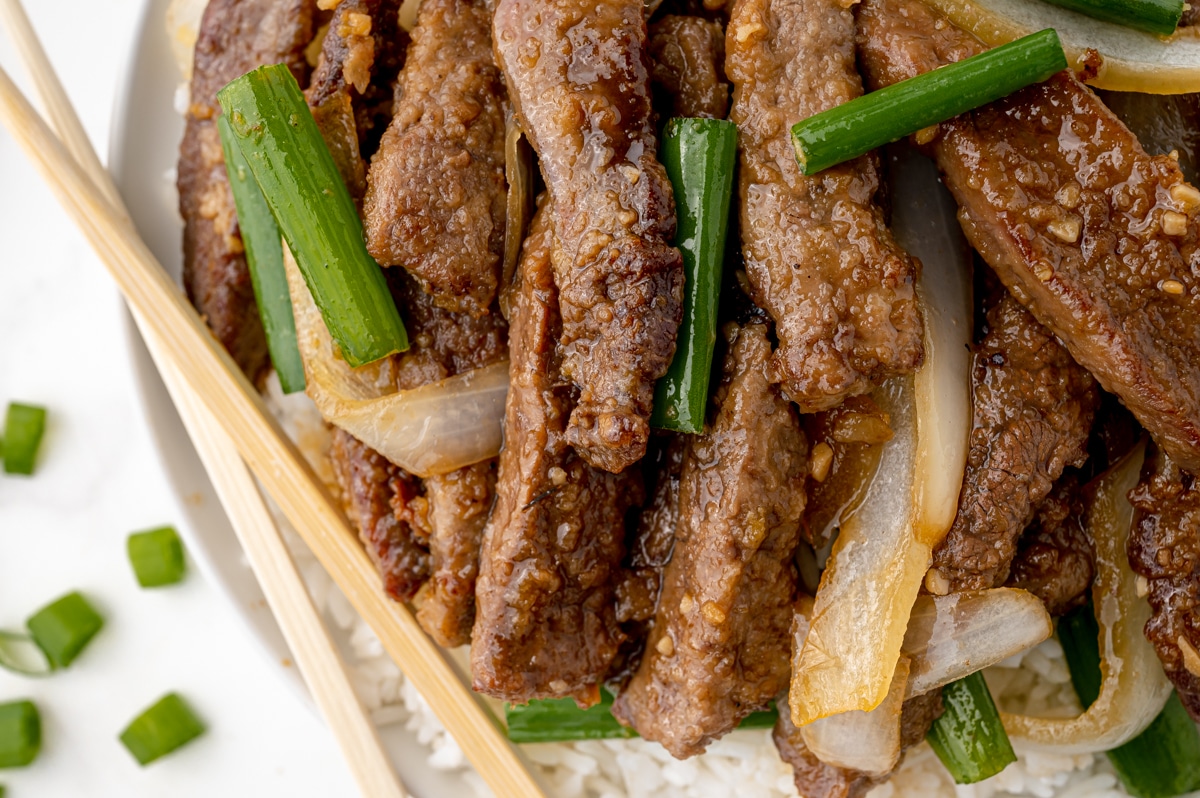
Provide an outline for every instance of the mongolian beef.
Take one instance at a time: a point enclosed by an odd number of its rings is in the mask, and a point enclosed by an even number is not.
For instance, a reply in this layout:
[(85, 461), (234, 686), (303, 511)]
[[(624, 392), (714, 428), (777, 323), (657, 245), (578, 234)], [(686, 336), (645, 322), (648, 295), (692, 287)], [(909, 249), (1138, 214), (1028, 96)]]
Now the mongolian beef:
[[(271, 366), (218, 132), (218, 89), (261, 65), (284, 64), (296, 80), (362, 222), (363, 238), (408, 331), (407, 349), (351, 370), (330, 341), (304, 352), (313, 392), (312, 358), (321, 356), (368, 388), (365, 403), (508, 372), (507, 394), (491, 421), (497, 442), (419, 468), (381, 453), (380, 438), (350, 431), (330, 412), (332, 466), (343, 503), (393, 600), (414, 603), (421, 626), (443, 647), (469, 646), (474, 690), (515, 704), (566, 697), (587, 708), (613, 692), (612, 716), (681, 759), (698, 755), (754, 713), (779, 708), (774, 740), (804, 796), (858, 796), (883, 781), (951, 706), (942, 688), (1046, 638), (1051, 616), (1096, 617), (1102, 627), (1102, 698), (1082, 716), (1104, 748), (1047, 719), (1005, 717), (1011, 734), (1072, 740), (1070, 752), (1107, 749), (1146, 728), (1173, 687), (1191, 718), (1200, 723), (1200, 193), (1180, 171), (1200, 161), (1200, 103), (1093, 92), (1094, 59), (912, 135), (911, 140), (805, 175), (789, 132), (794, 123), (989, 49), (924, 0), (735, 0), (725, 3), (623, 0), (344, 0), (210, 0), (200, 28), (178, 173), (186, 292), (246, 375), (261, 382)], [(656, 392), (692, 322), (685, 201), (666, 155), (670, 118), (736, 123), (737, 168), (723, 281), (708, 347), (714, 352), (706, 422), (697, 433), (657, 428)], [(1110, 661), (1117, 620), (1099, 610), (1115, 583), (1146, 637), (1120, 643), (1158, 653), (1151, 712), (1118, 737), (1102, 705), (1130, 683)], [(957, 210), (958, 226), (903, 214), (902, 164), (929, 158), (942, 176), (918, 191), (923, 207)], [(1142, 468), (1116, 532), (1101, 511), (1108, 487)], [(1031, 637), (994, 651), (963, 640), (1005, 619)], [(1155, 112), (1191, 127), (1174, 138), (1144, 120)], [(302, 340), (308, 291), (291, 286)], [(894, 525), (902, 545), (881, 543)]]

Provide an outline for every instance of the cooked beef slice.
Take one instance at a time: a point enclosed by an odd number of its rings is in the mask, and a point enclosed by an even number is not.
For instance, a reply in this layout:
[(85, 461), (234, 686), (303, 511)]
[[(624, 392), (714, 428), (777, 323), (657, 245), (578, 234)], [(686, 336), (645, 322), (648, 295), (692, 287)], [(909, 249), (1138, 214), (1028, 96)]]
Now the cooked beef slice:
[(1200, 561), (1200, 486), (1192, 474), (1182, 469), (1161, 449), (1152, 446), (1148, 452), (1140, 483), (1129, 495), (1135, 509), (1135, 521), (1128, 544), (1129, 562), (1134, 571), (1147, 580), (1152, 615), (1145, 627), (1145, 634), (1156, 650), (1167, 674), (1192, 718), (1200, 723)]
[(663, 574), (662, 594), (638, 671), (616, 699), (612, 714), (646, 738), (660, 743), (678, 759), (702, 753), (709, 743), (730, 731), (751, 712), (765, 707), (787, 686), (790, 672), (790, 635), (797, 578), (794, 558), (805, 501), (808, 447), (796, 410), (767, 379), (771, 348), (765, 323), (745, 326), (729, 325), (726, 331), (730, 351), (725, 361), (724, 378), (715, 395), (716, 417), (706, 434), (689, 437), (679, 489), (679, 519), (673, 554)]
[(666, 96), (668, 102), (660, 104), (670, 108), (671, 116), (681, 117), (725, 119), (730, 103), (730, 86), (724, 75), (724, 31), (720, 23), (695, 16), (665, 15), (649, 26), (648, 52), (651, 59), (651, 75), (657, 94)]
[(520, 122), (538, 156), (552, 202), (554, 237), (550, 256), (561, 309), (561, 373), (580, 389), (567, 431), (568, 440), (588, 463), (616, 474), (643, 457), (647, 447), (655, 381), (665, 373), (675, 352), (675, 337), (682, 318), (683, 276), (681, 255), (670, 243), (676, 230), (672, 187), (657, 159), (643, 0), (499, 0), (495, 17), (496, 50)]
[(1034, 522), (1020, 538), (1007, 583), (1010, 586), (1024, 589), (1039, 597), (1053, 616), (1061, 615), (1086, 602), (1095, 571), (1094, 553), (1090, 538), (1083, 526), (1084, 510), (1080, 493), (1080, 481), (1075, 473), (1067, 473), (1056, 483), (1053, 490), (1038, 506)]
[(922, 325), (914, 287), (918, 266), (897, 245), (875, 200), (880, 188), (878, 159), (867, 155), (808, 177), (801, 175), (789, 133), (792, 124), (858, 97), (863, 91), (855, 65), (854, 18), (848, 6), (836, 0), (738, 0), (726, 31), (727, 72), (735, 87), (731, 117), (739, 126), (741, 227), (746, 272), (755, 302), (773, 317), (780, 345), (772, 358), (772, 375), (805, 414), (832, 408), (849, 396), (866, 393), (887, 376), (915, 371), (923, 358)]
[(950, 592), (984, 589), (1001, 585), (1007, 579), (1019, 535), (1032, 521), (1036, 505), (1043, 500), (1066, 466), (1081, 466), (1086, 459), (1088, 438), (1100, 394), (1091, 376), (1074, 362), (1066, 349), (1002, 287), (987, 312), (985, 336), (975, 348), (971, 377), (973, 413), (967, 462), (955, 520), (944, 541), (934, 550), (933, 567), (947, 580)]
[(214, 333), (248, 377), (258, 379), (269, 366), (268, 351), (253, 292), (216, 122), (220, 112), (216, 93), (230, 81), (263, 64), (286, 63), (303, 86), (308, 78), (304, 50), (313, 36), (314, 0), (211, 0), (203, 15), (196, 45), (190, 100), (178, 166), (179, 209), (184, 222), (183, 282), (190, 299)]
[(476, 593), (477, 614), (472, 638), (471, 663), (474, 690), (513, 702), (550, 697), (573, 697), (582, 707), (593, 704), (625, 638), (616, 618), (616, 589), (622, 578), (621, 565), (625, 550), (625, 515), (641, 498), (641, 478), (636, 468), (619, 475), (589, 466), (567, 442), (568, 419), (576, 400), (576, 388), (561, 376), (558, 341), (562, 326), (550, 262), (553, 245), (552, 213), (544, 206), (538, 212), (524, 246), (510, 342), (511, 385), (506, 406), (505, 445), (500, 457), (496, 505), (485, 528)]
[[(793, 725), (786, 699), (779, 700), (779, 717), (773, 733), (773, 739), (783, 761), (794, 768), (796, 790), (805, 798), (859, 798), (865, 795), (874, 787), (886, 781), (891, 775), (873, 776), (857, 771), (826, 764), (818, 759), (806, 746), (798, 728)], [(923, 740), (932, 724), (944, 712), (940, 689), (904, 701), (901, 714), (901, 743), (902, 753)]]
[[(1132, 133), (1068, 70), (939, 126), (930, 147), (960, 208), (959, 217), (967, 237), (1014, 295), (1064, 343), (1076, 361), (1090, 371), (1107, 391), (1117, 394), (1164, 450), (1184, 468), (1200, 469), (1200, 338), (1193, 333), (1200, 318), (1200, 231), (1196, 223), (1200, 193), (1184, 181), (1177, 162), (1167, 156), (1148, 156)], [(861, 61), (872, 87), (884, 86), (982, 51), (984, 45), (917, 0), (866, 0), (859, 7)]]
[(490, 9), (486, 0), (427, 0), (422, 3), (396, 94), (395, 113), (369, 169), (364, 220), (369, 251), (383, 266), (404, 266), (443, 309), (478, 316), (487, 314), (497, 292), (504, 243), (506, 200), (505, 161), (505, 92), (492, 50)]
[(419, 480), (392, 463), (345, 431), (334, 428), (330, 455), (335, 475), (342, 490), (343, 505), (347, 515), (358, 530), (366, 550), (380, 571), (387, 594), (397, 601), (407, 601), (413, 598), (429, 573), (428, 539), (430, 534), (428, 505)]

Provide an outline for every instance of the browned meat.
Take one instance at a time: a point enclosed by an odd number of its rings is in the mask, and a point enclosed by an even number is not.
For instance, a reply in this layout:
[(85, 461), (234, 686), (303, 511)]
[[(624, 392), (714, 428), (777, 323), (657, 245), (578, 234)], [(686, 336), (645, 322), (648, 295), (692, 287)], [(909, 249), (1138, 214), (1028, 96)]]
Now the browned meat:
[[(1200, 252), (1196, 215), (1200, 210), (1200, 192), (1184, 182), (1177, 163), (1167, 156), (1149, 157), (1128, 129), (1072, 74), (1065, 72), (942, 125), (932, 145), (945, 181), (957, 199), (965, 235), (1024, 306), (1066, 344), (1074, 359), (1090, 371), (1105, 389), (1118, 395), (1155, 439), (1183, 468), (1200, 469), (1200, 339), (1194, 333), (1200, 313)], [(916, 0), (867, 0), (860, 7), (863, 64), (874, 86), (886, 85), (983, 50), (982, 44)]]
[(362, 143), (377, 123), (380, 105), (384, 115), (390, 113), (390, 101), (385, 94), (406, 49), (407, 37), (398, 26), (398, 2), (394, 0), (340, 0), (331, 18), (306, 97), (322, 135), (330, 149), (343, 180), (354, 198), (361, 200), (366, 190), (366, 170)]
[(371, 164), (365, 206), (368, 251), (383, 265), (400, 265), (409, 270), (444, 309), (480, 316), (487, 313), (497, 291), (504, 241), (506, 198), (505, 165), (505, 100), (501, 76), (493, 60), (489, 6), (484, 0), (427, 0), (421, 4), (416, 28), (397, 90), (395, 115)]
[(1167, 675), (1174, 684), (1182, 701), (1195, 721), (1200, 722), (1200, 555), (1200, 488), (1192, 474), (1183, 470), (1157, 447), (1150, 447), (1140, 483), (1131, 493), (1130, 499), (1135, 508), (1135, 522), (1128, 545), (1129, 560), (1133, 570), (1148, 581), (1148, 597), (1153, 613), (1145, 628), (1146, 636), (1155, 647)]
[(850, 395), (865, 393), (886, 376), (913, 371), (923, 359), (922, 325), (914, 291), (916, 265), (895, 243), (874, 200), (880, 188), (877, 159), (866, 156), (807, 178), (800, 174), (789, 134), (791, 124), (857, 97), (863, 92), (855, 65), (854, 22), (849, 6), (837, 0), (739, 0), (727, 29), (727, 70), (735, 88), (731, 118), (739, 125), (741, 222), (746, 270), (755, 302), (774, 317), (780, 345), (772, 360), (772, 376), (805, 414), (834, 407)]
[[(1098, 91), (1097, 93), (1108, 108), (1114, 112), (1131, 131), (1149, 154), (1158, 155), (1176, 154), (1181, 171), (1188, 182), (1195, 184), (1200, 170), (1200, 94), (1152, 95), (1135, 92)], [(1191, 13), (1200, 14), (1200, 4), (1191, 8)]]
[(475, 589), (482, 535), (493, 500), (496, 475), (496, 460), (491, 460), (440, 476), (425, 479), (431, 526), (430, 546), (432, 575), (417, 597), (418, 619), (422, 627), (443, 647), (456, 647), (469, 642), (475, 615)]
[(694, 16), (665, 15), (649, 27), (648, 51), (651, 59), (651, 75), (657, 89), (668, 96), (671, 116), (724, 119), (728, 113), (730, 98), (730, 87), (724, 76), (724, 32), (720, 23)]
[(672, 557), (664, 572), (661, 598), (638, 672), (616, 699), (612, 714), (646, 738), (658, 742), (679, 759), (701, 753), (712, 740), (732, 730), (748, 713), (765, 707), (789, 684), (791, 627), (797, 575), (793, 557), (800, 535), (800, 520), (804, 507), (808, 446), (795, 410), (766, 379), (771, 348), (765, 323), (727, 329), (730, 352), (726, 359), (724, 379), (715, 396), (716, 417), (708, 433), (690, 438), (679, 489), (680, 520)]
[(1200, 6), (1184, 3), (1184, 11), (1179, 24), (1179, 28), (1195, 26), (1200, 22)]
[(1071, 473), (1059, 480), (1054, 489), (1039, 506), (1034, 523), (1021, 537), (1008, 580), (1009, 585), (1027, 590), (1040, 598), (1052, 615), (1062, 615), (1085, 602), (1095, 571), (1094, 554), (1090, 539), (1082, 525), (1084, 509), (1080, 500), (1078, 478)]
[(178, 167), (178, 186), (181, 217), (185, 221), (183, 279), (189, 298), (204, 317), (217, 338), (251, 380), (260, 376), (269, 364), (265, 337), (257, 310), (215, 120), (221, 112), (215, 95), (223, 85), (262, 64), (286, 63), (303, 86), (308, 74), (303, 52), (312, 37), (314, 0), (212, 0), (204, 13), (196, 46), (190, 103)]
[(341, 490), (346, 513), (359, 531), (361, 539), (380, 572), (388, 595), (399, 601), (411, 600), (429, 573), (429, 535), (428, 502), (422, 494), (420, 481), (390, 462), (345, 431), (334, 428), (330, 457)]
[(934, 553), (933, 564), (953, 592), (997, 587), (1005, 582), (1020, 534), (1032, 520), (1036, 505), (1046, 496), (1066, 465), (1079, 466), (1086, 460), (1086, 445), (1100, 395), (1091, 376), (1077, 365), (1053, 336), (1004, 290), (988, 312), (984, 338), (976, 347), (972, 371), (973, 416), (968, 457), (956, 518), (947, 536)]
[(600, 687), (624, 639), (616, 618), (616, 591), (624, 549), (626, 511), (641, 500), (641, 479), (635, 468), (618, 475), (590, 467), (572, 449), (566, 439), (567, 420), (575, 399), (574, 387), (560, 378), (557, 342), (561, 325), (550, 263), (553, 233), (547, 208), (540, 208), (525, 242), (511, 338), (511, 386), (506, 405), (505, 446), (500, 458), (496, 505), (484, 531), (471, 655), (472, 680), (477, 691), (518, 703), (541, 697), (572, 697), (583, 706), (597, 702)]
[(674, 354), (676, 333), (682, 317), (683, 276), (681, 255), (669, 244), (675, 232), (675, 210), (670, 184), (657, 157), (646, 57), (646, 32), (642, 0), (499, 0), (494, 21), (497, 51), (520, 122), (538, 155), (551, 199), (555, 236), (551, 259), (561, 307), (562, 374), (581, 389), (567, 432), (568, 440), (591, 465), (616, 473), (645, 456), (655, 380), (664, 374)]
[[(861, 772), (833, 766), (820, 761), (806, 746), (798, 728), (792, 724), (790, 710), (784, 698), (779, 701), (779, 717), (773, 733), (773, 738), (782, 760), (794, 768), (796, 789), (803, 798), (858, 798), (886, 780), (891, 776), (871, 776)], [(901, 746), (903, 752), (922, 741), (933, 723), (943, 712), (941, 691), (937, 690), (905, 701), (901, 712)]]

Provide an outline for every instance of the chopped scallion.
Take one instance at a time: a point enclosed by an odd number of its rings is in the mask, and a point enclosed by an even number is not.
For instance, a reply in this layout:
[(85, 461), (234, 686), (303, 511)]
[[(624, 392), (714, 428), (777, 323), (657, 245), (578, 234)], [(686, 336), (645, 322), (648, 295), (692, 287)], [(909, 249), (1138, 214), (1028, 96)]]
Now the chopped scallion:
[(1184, 10), (1184, 0), (1045, 0), (1051, 3), (1106, 22), (1139, 30), (1156, 35), (1167, 36), (1171, 35), (1179, 24)]
[(977, 672), (944, 687), (942, 696), (945, 712), (931, 726), (927, 739), (936, 754), (958, 784), (972, 784), (994, 776), (1017, 759), (1003, 726), (989, 690), (981, 672)]
[(9, 474), (22, 475), (32, 475), (45, 428), (46, 410), (40, 407), (11, 402), (7, 408), (3, 443), (4, 471)]
[(1046, 29), (974, 56), (870, 93), (799, 122), (791, 128), (792, 139), (800, 169), (805, 175), (812, 175), (920, 130), (1004, 97), (1030, 84), (1041, 82), (1068, 66), (1059, 38), (1053, 29)]
[(41, 609), (27, 620), (26, 625), (31, 636), (55, 669), (66, 668), (74, 661), (103, 626), (103, 619), (79, 592), (72, 592)]
[(25, 676), (44, 676), (54, 671), (50, 661), (40, 647), (27, 635), (0, 630), (0, 668)]
[(183, 579), (186, 569), (183, 546), (175, 529), (169, 526), (129, 535), (127, 543), (128, 556), (140, 587), (149, 588), (176, 584)]
[(296, 82), (286, 65), (263, 66), (229, 83), (217, 95), (238, 145), (301, 271), (334, 341), (348, 364), (358, 367), (409, 348), (406, 333), (381, 268), (367, 253), (358, 212)]
[(39, 753), (41, 744), (41, 724), (40, 715), (35, 705), (27, 700), (0, 705), (0, 768), (23, 767), (33, 762)]
[(139, 763), (144, 766), (180, 748), (204, 733), (205, 727), (182, 698), (178, 694), (169, 693), (131, 722), (120, 735), (121, 742)]

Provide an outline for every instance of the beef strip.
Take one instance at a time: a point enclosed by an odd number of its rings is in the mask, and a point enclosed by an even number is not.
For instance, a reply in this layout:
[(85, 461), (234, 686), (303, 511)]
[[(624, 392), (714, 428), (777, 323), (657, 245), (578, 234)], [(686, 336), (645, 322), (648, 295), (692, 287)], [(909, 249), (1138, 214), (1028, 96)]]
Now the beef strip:
[[(1131, 131), (1149, 154), (1158, 155), (1176, 154), (1181, 171), (1187, 181), (1194, 184), (1200, 172), (1200, 94), (1195, 93), (1175, 95), (1152, 95), (1134, 92), (1097, 91), (1098, 95), (1107, 107), (1114, 112)], [(1191, 9), (1200, 14), (1200, 4)]]
[(1061, 615), (1086, 602), (1095, 571), (1094, 554), (1090, 538), (1083, 526), (1084, 510), (1080, 494), (1080, 481), (1075, 473), (1068, 473), (1056, 483), (1053, 490), (1039, 505), (1034, 522), (1021, 537), (1008, 579), (1007, 585), (1027, 590), (1040, 598), (1053, 616)]
[(572, 697), (583, 707), (599, 700), (599, 688), (625, 639), (616, 619), (616, 592), (624, 550), (626, 512), (641, 500), (641, 479), (635, 468), (618, 475), (589, 466), (566, 441), (567, 420), (576, 399), (575, 388), (561, 377), (557, 342), (562, 327), (550, 262), (552, 245), (551, 213), (543, 206), (538, 212), (524, 245), (510, 346), (511, 384), (506, 406), (505, 445), (500, 457), (496, 505), (485, 529), (476, 597), (477, 611), (470, 657), (475, 690), (516, 703), (544, 697)]
[(805, 414), (835, 407), (848, 396), (865, 393), (885, 377), (914, 370), (923, 359), (922, 325), (914, 288), (917, 266), (896, 244), (875, 201), (880, 185), (878, 160), (868, 155), (807, 178), (800, 173), (788, 132), (793, 123), (853, 99), (863, 93), (855, 62), (853, 14), (840, 0), (739, 0), (727, 29), (727, 70), (735, 88), (731, 118), (739, 125), (741, 221), (745, 266), (755, 301), (774, 318), (780, 345), (772, 360), (772, 376)]
[(724, 378), (715, 395), (716, 416), (708, 433), (690, 438), (679, 489), (680, 519), (672, 557), (664, 572), (661, 597), (640, 667), (614, 704), (613, 715), (680, 759), (702, 753), (709, 743), (730, 731), (751, 712), (765, 707), (787, 686), (790, 672), (790, 631), (798, 576), (793, 556), (800, 537), (800, 520), (804, 509), (808, 446), (796, 411), (767, 380), (771, 348), (765, 324), (727, 327), (730, 352), (725, 361)]
[(657, 94), (666, 96), (667, 102), (660, 104), (670, 108), (670, 115), (680, 117), (725, 119), (730, 103), (730, 87), (724, 76), (724, 31), (720, 23), (694, 16), (664, 15), (649, 27), (648, 53), (651, 59), (651, 74)]
[(371, 164), (365, 206), (367, 249), (382, 265), (406, 267), (443, 308), (478, 316), (487, 314), (497, 292), (504, 242), (506, 202), (505, 159), (505, 93), (492, 51), (490, 9), (486, 0), (427, 0), (421, 4), (413, 39), (397, 89), (395, 115)]
[(496, 474), (494, 459), (425, 480), (431, 525), (430, 548), (433, 574), (416, 598), (418, 622), (443, 647), (456, 647), (469, 642), (475, 615), (475, 590), (482, 534), (493, 502)]
[(1129, 562), (1134, 571), (1147, 580), (1152, 615), (1145, 627), (1145, 634), (1156, 650), (1167, 674), (1192, 718), (1200, 723), (1200, 561), (1200, 487), (1192, 474), (1182, 469), (1165, 453), (1156, 447), (1150, 447), (1140, 483), (1129, 495), (1135, 509), (1135, 522), (1128, 544)]
[(355, 199), (360, 201), (366, 190), (366, 169), (364, 158), (363, 141), (378, 123), (377, 116), (390, 113), (390, 104), (385, 95), (387, 85), (393, 77), (406, 49), (407, 37), (398, 26), (398, 3), (394, 0), (341, 0), (334, 11), (322, 44), (322, 51), (305, 95), (318, 126), (329, 148), (343, 180)]
[(428, 502), (422, 494), (420, 481), (389, 461), (345, 431), (334, 428), (330, 455), (335, 475), (342, 490), (343, 504), (347, 514), (358, 530), (362, 541), (381, 574), (387, 594), (398, 601), (407, 601), (413, 598), (428, 575), (430, 566), (428, 546), (429, 533)]
[[(791, 712), (784, 697), (779, 700), (779, 718), (774, 729), (773, 738), (782, 760), (794, 768), (796, 789), (803, 798), (858, 798), (865, 795), (874, 787), (886, 781), (891, 774), (876, 776), (827, 764), (819, 760), (806, 746), (799, 730), (791, 721)], [(902, 706), (901, 719), (901, 745), (902, 753), (923, 740), (932, 724), (944, 712), (940, 689), (906, 700)]]
[(1077, 365), (1051, 334), (1002, 288), (987, 314), (986, 333), (975, 349), (971, 378), (973, 413), (969, 450), (957, 515), (945, 539), (934, 552), (933, 566), (953, 591), (987, 589), (1005, 583), (1020, 534), (1032, 521), (1036, 505), (1045, 497), (1066, 466), (1081, 466), (1086, 459), (1088, 437), (1100, 395), (1091, 376)]
[[(1071, 72), (1065, 72), (940, 126), (931, 145), (945, 181), (957, 199), (965, 235), (1024, 306), (1065, 343), (1075, 360), (1092, 372), (1105, 389), (1118, 395), (1155, 439), (1183, 468), (1200, 469), (1200, 338), (1194, 334), (1200, 313), (1200, 253), (1196, 215), (1200, 210), (1200, 192), (1184, 182), (1177, 163), (1167, 156), (1150, 157), (1124, 125)], [(859, 8), (862, 62), (873, 86), (884, 86), (984, 50), (980, 43), (917, 0), (866, 0)]]
[(308, 74), (303, 52), (313, 35), (314, 0), (212, 0), (204, 12), (196, 45), (190, 102), (178, 166), (179, 209), (184, 222), (183, 281), (190, 299), (223, 345), (250, 379), (256, 379), (270, 366), (266, 341), (257, 310), (216, 123), (221, 111), (215, 95), (224, 85), (261, 64), (286, 63), (303, 86)]
[(670, 183), (656, 156), (657, 147), (646, 58), (646, 31), (642, 0), (500, 0), (495, 17), (496, 49), (518, 117), (538, 156), (551, 198), (555, 234), (551, 258), (561, 309), (562, 374), (581, 389), (567, 432), (568, 440), (591, 465), (616, 473), (645, 456), (655, 381), (665, 373), (674, 354), (676, 334), (682, 318), (683, 274), (680, 252), (669, 244), (675, 234), (675, 211)]

